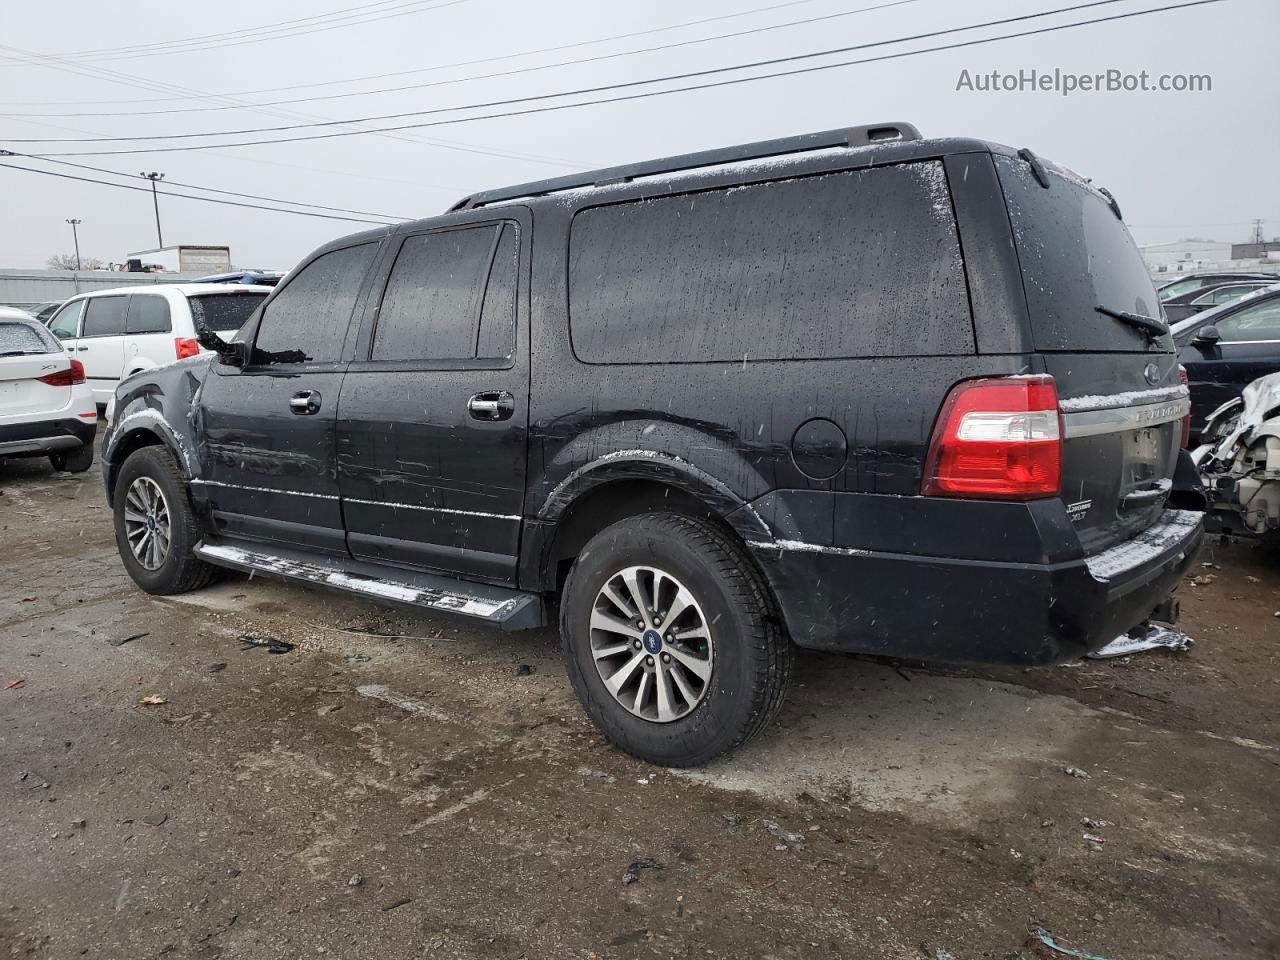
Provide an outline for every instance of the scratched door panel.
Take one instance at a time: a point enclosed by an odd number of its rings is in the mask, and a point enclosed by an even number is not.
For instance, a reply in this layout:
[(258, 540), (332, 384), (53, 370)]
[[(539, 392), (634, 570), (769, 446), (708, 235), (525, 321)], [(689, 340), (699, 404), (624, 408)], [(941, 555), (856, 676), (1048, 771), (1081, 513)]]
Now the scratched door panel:
[(517, 319), (522, 230), (515, 220), (476, 222), (474, 216), (447, 228), (409, 234), (390, 256), (385, 289), (373, 295), (358, 356), (344, 380), (337, 422), (338, 473), (350, 553), (357, 557), (503, 583), (515, 582), (525, 471), (528, 377), (527, 351), (518, 349)]
[(346, 342), (380, 244), (375, 241), (322, 252), (289, 279), (286, 285), (266, 303), (254, 332), (248, 364), (242, 369), (217, 364), (202, 393), (199, 413), (203, 417), (202, 480), (216, 527), (222, 535), (280, 542), (313, 550), (345, 554), (345, 538), (336, 471), (335, 426), (340, 389), (346, 365)]

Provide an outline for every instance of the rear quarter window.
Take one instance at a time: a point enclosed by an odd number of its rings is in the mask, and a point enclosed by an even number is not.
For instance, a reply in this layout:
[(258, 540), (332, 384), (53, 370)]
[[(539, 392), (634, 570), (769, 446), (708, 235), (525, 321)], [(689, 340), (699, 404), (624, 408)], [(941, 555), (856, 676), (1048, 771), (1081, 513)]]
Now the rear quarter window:
[(569, 310), (574, 353), (584, 362), (618, 364), (969, 354), (975, 350), (962, 259), (943, 164), (933, 161), (793, 179), (588, 208), (575, 215), (570, 233)]
[[(1023, 279), (1034, 347), (1042, 351), (1148, 351), (1148, 339), (1141, 331), (1097, 312), (1097, 306), (1158, 318), (1162, 316), (1161, 304), (1140, 251), (1126, 227), (1096, 190), (1047, 166), (1050, 188), (1042, 188), (1023, 159), (997, 155), (994, 159), (1005, 195)], [(1164, 339), (1161, 345), (1170, 350), (1170, 340)]]

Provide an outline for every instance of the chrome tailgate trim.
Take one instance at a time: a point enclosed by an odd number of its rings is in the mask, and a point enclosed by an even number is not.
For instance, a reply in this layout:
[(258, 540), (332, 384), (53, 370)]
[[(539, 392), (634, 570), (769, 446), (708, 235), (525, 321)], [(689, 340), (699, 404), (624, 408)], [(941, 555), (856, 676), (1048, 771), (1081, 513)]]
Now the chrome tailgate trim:
[(1189, 392), (1186, 387), (1179, 387), (1104, 396), (1072, 398), (1060, 402), (1064, 438), (1084, 437), (1135, 430), (1181, 420), (1189, 413), (1191, 406)]

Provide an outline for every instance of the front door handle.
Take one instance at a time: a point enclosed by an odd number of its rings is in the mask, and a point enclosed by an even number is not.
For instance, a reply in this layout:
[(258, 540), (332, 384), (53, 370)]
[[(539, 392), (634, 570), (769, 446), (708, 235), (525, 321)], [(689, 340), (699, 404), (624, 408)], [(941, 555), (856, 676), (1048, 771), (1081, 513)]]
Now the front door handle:
[(513, 395), (506, 391), (488, 391), (475, 394), (468, 401), (467, 407), (471, 417), (478, 420), (487, 421), (501, 421), (509, 419), (514, 414), (515, 402)]
[(322, 397), (318, 391), (310, 390), (296, 392), (289, 400), (289, 407), (291, 412), (296, 415), (313, 415), (320, 410)]

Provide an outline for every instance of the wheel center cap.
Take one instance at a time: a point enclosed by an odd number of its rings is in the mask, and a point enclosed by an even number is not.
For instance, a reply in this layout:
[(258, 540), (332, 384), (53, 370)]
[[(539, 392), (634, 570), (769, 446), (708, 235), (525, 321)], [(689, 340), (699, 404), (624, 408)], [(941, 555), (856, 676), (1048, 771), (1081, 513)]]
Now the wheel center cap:
[(152, 516), (147, 516), (147, 528), (153, 531), (156, 530), (157, 526), (156, 519)]
[(662, 650), (663, 646), (662, 636), (656, 631), (651, 629), (644, 632), (642, 638), (642, 642), (647, 652), (651, 654), (657, 654)]

